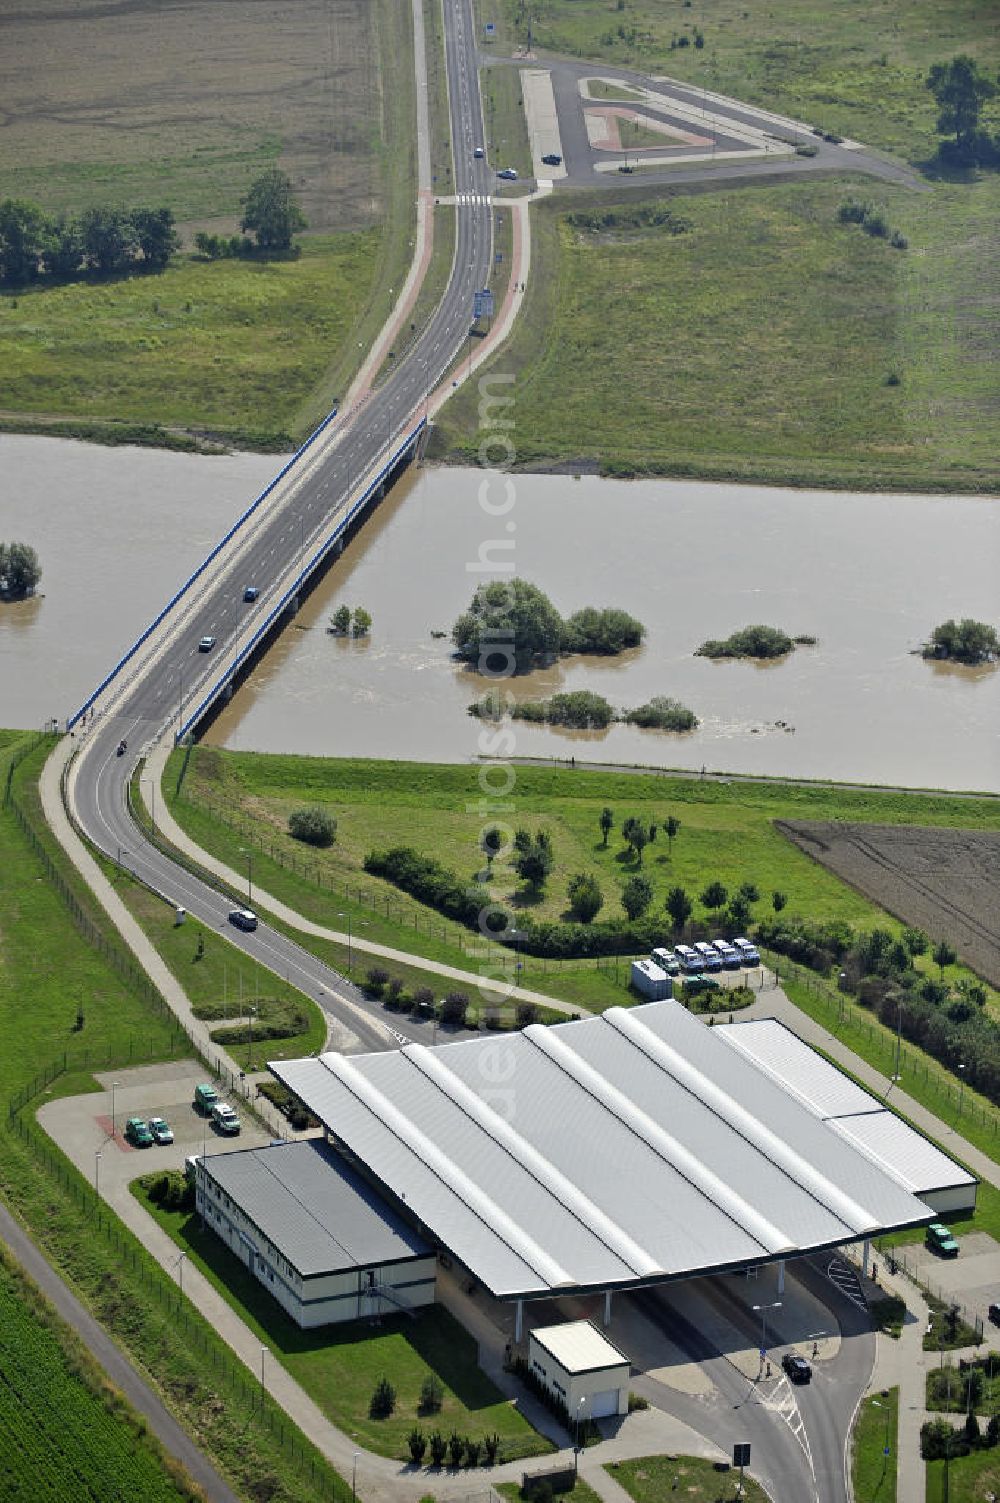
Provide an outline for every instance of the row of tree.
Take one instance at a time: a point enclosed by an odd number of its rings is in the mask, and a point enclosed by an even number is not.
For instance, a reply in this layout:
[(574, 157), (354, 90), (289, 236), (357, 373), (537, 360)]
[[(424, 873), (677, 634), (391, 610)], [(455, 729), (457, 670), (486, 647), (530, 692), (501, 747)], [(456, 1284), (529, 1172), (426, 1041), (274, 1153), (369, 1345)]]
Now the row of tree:
[(35, 549), (24, 542), (14, 542), (7, 544), (0, 542), (0, 597), (12, 599), (22, 598), (34, 592), (40, 580), (42, 571)]
[(349, 606), (341, 604), (329, 619), (328, 629), (333, 635), (361, 637), (367, 635), (372, 625), (372, 617), (366, 609), (359, 606), (354, 608), (353, 613)]
[[(76, 216), (47, 214), (37, 203), (9, 198), (0, 202), (0, 286), (21, 287), (42, 281), (67, 282), (89, 274), (112, 276), (131, 271), (162, 271), (180, 245), (173, 212), (169, 207), (92, 206)], [(307, 225), (286, 174), (271, 168), (255, 180), (244, 199), (241, 227), (245, 237), (195, 237), (204, 254), (256, 255), (288, 252), (294, 234)], [(256, 240), (246, 239), (246, 231), (254, 235)]]
[(925, 81), (939, 107), (937, 128), (940, 135), (951, 138), (941, 143), (938, 155), (945, 164), (959, 166), (995, 166), (1000, 164), (1000, 137), (991, 135), (981, 124), (982, 107), (998, 94), (998, 82), (979, 67), (970, 55), (959, 55), (948, 62), (933, 65)]
[(639, 621), (621, 609), (586, 607), (564, 620), (546, 595), (536, 585), (516, 577), (503, 581), (493, 581), (479, 586), (468, 609), (456, 621), (450, 635), (459, 655), (485, 671), (498, 675), (531, 667), (535, 663), (571, 653), (614, 655), (641, 643), (645, 628)]

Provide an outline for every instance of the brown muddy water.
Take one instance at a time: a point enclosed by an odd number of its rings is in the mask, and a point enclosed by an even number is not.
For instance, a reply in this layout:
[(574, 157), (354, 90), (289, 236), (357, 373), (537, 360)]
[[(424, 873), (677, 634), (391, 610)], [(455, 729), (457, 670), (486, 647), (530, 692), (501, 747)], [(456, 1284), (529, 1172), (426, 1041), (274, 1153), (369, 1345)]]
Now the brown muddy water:
[[(690, 735), (673, 735), (616, 725), (605, 733), (569, 733), (513, 722), (514, 754), (683, 768), (1000, 791), (1000, 669), (963, 670), (925, 662), (914, 653), (934, 625), (950, 615), (1000, 619), (1000, 500), (856, 495), (664, 481), (629, 482), (517, 475), (510, 510), (491, 518), (479, 504), (480, 472), (429, 468), (404, 478), (206, 737), (214, 744), (265, 751), (452, 761), (475, 757), (494, 733), (465, 712), (485, 682), (452, 659), (446, 633), (482, 578), (477, 559), (508, 563), (545, 590), (565, 615), (587, 604), (624, 606), (647, 625), (644, 646), (617, 659), (571, 658), (503, 685), (520, 698), (536, 698), (560, 689), (590, 688), (622, 707), (665, 693), (692, 707), (703, 723)], [(207, 458), (0, 435), (0, 539), (23, 538), (38, 547), (45, 570), (42, 599), (0, 609), (0, 726), (32, 726), (74, 708), (277, 467), (266, 455)], [(692, 656), (699, 643), (757, 621), (819, 638), (779, 663), (712, 662)], [(352, 643), (327, 634), (327, 618), (338, 604), (365, 605), (375, 619), (370, 640)]]

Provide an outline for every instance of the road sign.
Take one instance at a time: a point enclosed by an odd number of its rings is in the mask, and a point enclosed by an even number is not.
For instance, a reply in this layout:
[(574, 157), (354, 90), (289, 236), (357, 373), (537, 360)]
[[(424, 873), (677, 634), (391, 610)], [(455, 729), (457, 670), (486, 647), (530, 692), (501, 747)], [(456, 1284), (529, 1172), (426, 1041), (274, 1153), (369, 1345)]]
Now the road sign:
[(486, 36), (491, 37), (495, 35), (496, 31), (496, 26), (494, 22), (489, 21), (484, 24), (484, 31)]
[(739, 1467), (749, 1466), (751, 1447), (750, 1443), (735, 1443), (733, 1449), (733, 1465)]
[(500, 264), (503, 259), (503, 253), (499, 251), (495, 253), (495, 263)]
[(762, 1361), (766, 1359), (767, 1355), (767, 1349), (763, 1346), (759, 1348), (759, 1355)]
[(494, 305), (493, 292), (489, 289), (484, 289), (474, 293), (474, 310), (473, 314), (474, 320), (482, 317), (493, 318)]

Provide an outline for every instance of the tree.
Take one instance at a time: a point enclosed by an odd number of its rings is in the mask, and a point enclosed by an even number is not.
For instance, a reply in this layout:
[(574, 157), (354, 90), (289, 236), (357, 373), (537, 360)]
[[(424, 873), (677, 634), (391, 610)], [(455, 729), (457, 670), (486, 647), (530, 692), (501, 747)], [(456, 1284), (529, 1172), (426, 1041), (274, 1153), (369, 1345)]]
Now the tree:
[[(517, 875), (536, 891), (541, 889), (553, 866), (553, 857), (550, 838), (544, 830), (532, 837), (528, 831), (519, 831), (515, 837), (515, 851), (512, 862)], [(528, 837), (518, 842), (517, 835)]]
[(633, 819), (629, 823), (626, 839), (637, 859), (638, 863), (641, 867), (643, 850), (649, 841), (649, 830), (639, 819)]
[(380, 1375), (377, 1381), (370, 1400), (369, 1409), (370, 1418), (387, 1418), (393, 1413), (396, 1402), (396, 1391), (385, 1375)]
[(604, 848), (607, 848), (609, 835), (614, 823), (614, 819), (613, 812), (610, 807), (605, 806), (602, 810), (600, 817), (600, 827), (602, 832)]
[(408, 1444), (411, 1460), (415, 1465), (421, 1465), (427, 1446), (427, 1442), (423, 1433), (415, 1426), (408, 1437)]
[(135, 243), (135, 233), (129, 216), (125, 209), (93, 206), (84, 211), (80, 219), (80, 235), (85, 258), (89, 266), (98, 272), (107, 275), (122, 271), (128, 263)]
[(0, 587), (6, 595), (20, 599), (36, 590), (42, 572), (36, 551), (30, 545), (16, 541), (4, 547), (0, 544)]
[(690, 917), (693, 905), (684, 888), (678, 885), (673, 887), (668, 891), (665, 902), (666, 910), (671, 919), (675, 931), (680, 932)]
[(241, 230), (255, 234), (258, 249), (264, 251), (287, 251), (291, 246), (293, 235), (306, 227), (306, 220), (294, 197), (290, 180), (280, 169), (271, 168), (255, 180), (243, 201), (244, 208)]
[(774, 890), (772, 893), (772, 906), (773, 910), (776, 914), (782, 911), (787, 904), (788, 899), (786, 894), (780, 890)]
[(61, 215), (49, 225), (45, 240), (43, 255), (45, 267), (51, 277), (56, 280), (65, 281), (74, 278), (81, 269), (84, 252), (78, 223)]
[(652, 901), (653, 895), (652, 885), (646, 877), (636, 874), (628, 879), (622, 890), (621, 900), (622, 906), (629, 920), (634, 921), (643, 915), (648, 909)]
[(46, 242), (46, 220), (41, 208), (27, 201), (7, 198), (0, 202), (0, 280), (4, 285), (17, 286), (24, 285), (36, 279)]
[(430, 1436), (429, 1443), (432, 1465), (438, 1467), (442, 1466), (447, 1450), (447, 1443), (439, 1431), (435, 1431)]
[(366, 636), (372, 626), (372, 617), (365, 608), (359, 606), (354, 609), (352, 630), (355, 638)]
[(681, 826), (681, 821), (673, 815), (669, 815), (666, 820), (662, 822), (662, 826), (668, 838), (668, 851), (672, 856), (672, 843)]
[(905, 927), (902, 933), (902, 940), (910, 955), (915, 957), (926, 953), (929, 946), (929, 938), (923, 930), (913, 927)]
[(453, 1467), (458, 1467), (461, 1463), (465, 1448), (465, 1438), (456, 1431), (453, 1431), (448, 1440), (448, 1447), (449, 1459)]
[(979, 664), (1000, 655), (1000, 640), (995, 629), (986, 623), (964, 617), (959, 623), (950, 618), (933, 629), (929, 643), (924, 650), (924, 657), (943, 658), (973, 665)]
[(720, 882), (716, 880), (708, 884), (700, 896), (701, 903), (710, 910), (716, 910), (725, 905), (728, 895), (726, 887)]
[(997, 84), (981, 71), (973, 58), (965, 54), (954, 57), (950, 62), (933, 65), (924, 83), (934, 96), (939, 108), (937, 131), (943, 135), (955, 134), (953, 151), (960, 159), (972, 162), (976, 160), (981, 150), (979, 124), (982, 105), (997, 94)]
[(330, 626), (334, 632), (345, 635), (349, 632), (351, 623), (351, 608), (345, 604), (341, 604), (330, 618)]
[(939, 967), (942, 980), (945, 968), (955, 963), (957, 959), (957, 953), (953, 946), (946, 941), (942, 940), (933, 948), (932, 958)]
[(741, 889), (733, 894), (726, 912), (725, 922), (727, 929), (734, 933), (739, 933), (745, 930), (749, 922), (751, 914), (749, 902)]
[(455, 991), (448, 994), (442, 1001), (440, 1020), (443, 1025), (460, 1027), (464, 1025), (469, 1002), (467, 993)]
[(421, 1388), (418, 1408), (421, 1414), (435, 1413), (441, 1410), (443, 1399), (443, 1385), (435, 1373), (429, 1372), (424, 1377)]
[(571, 910), (575, 918), (582, 923), (590, 923), (603, 906), (604, 899), (599, 884), (593, 875), (586, 873), (578, 873), (571, 878), (568, 885), (568, 894)]
[(309, 806), (293, 811), (288, 818), (288, 830), (293, 839), (324, 849), (333, 844), (336, 838), (337, 828), (337, 820), (323, 806)]
[(142, 254), (143, 262), (152, 270), (162, 270), (168, 263), (172, 254), (179, 248), (180, 241), (174, 227), (174, 214), (168, 207), (155, 208), (139, 208), (132, 211), (131, 222), (135, 242)]
[(760, 892), (758, 887), (752, 882), (748, 881), (741, 884), (738, 890), (738, 894), (744, 898), (749, 905), (758, 902), (760, 898)]
[(468, 610), (459, 617), (452, 630), (452, 641), (462, 657), (476, 661), (481, 671), (497, 675), (509, 672), (514, 664), (526, 666), (536, 659), (557, 654), (561, 646), (563, 623), (553, 605), (538, 587), (518, 577), (505, 581), (494, 581), (478, 586)]
[(504, 847), (505, 842), (504, 831), (500, 826), (489, 826), (480, 833), (479, 846), (486, 858), (488, 866), (491, 871), (493, 862)]

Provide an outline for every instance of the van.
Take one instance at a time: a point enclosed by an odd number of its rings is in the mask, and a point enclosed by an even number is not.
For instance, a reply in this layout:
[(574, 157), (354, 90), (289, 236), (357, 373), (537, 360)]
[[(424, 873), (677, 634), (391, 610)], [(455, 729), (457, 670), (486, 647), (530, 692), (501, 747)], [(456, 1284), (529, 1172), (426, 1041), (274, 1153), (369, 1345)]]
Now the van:
[(731, 970), (737, 970), (741, 968), (742, 962), (739, 954), (736, 950), (728, 941), (720, 939), (714, 942), (714, 947), (718, 953), (724, 969)]
[(194, 1099), (193, 1104), (195, 1109), (206, 1115), (210, 1114), (219, 1100), (218, 1094), (212, 1084), (197, 1084), (194, 1090)]
[(217, 1101), (211, 1110), (212, 1122), (219, 1131), (227, 1135), (239, 1135), (241, 1128), (240, 1119), (232, 1107), (225, 1102)]
[(756, 947), (746, 938), (738, 937), (733, 942), (744, 966), (753, 967), (760, 965), (760, 958)]
[(722, 960), (717, 950), (709, 943), (702, 941), (695, 944), (694, 949), (703, 961), (704, 969), (709, 972), (722, 971)]
[(651, 953), (651, 960), (669, 976), (675, 976), (680, 974), (681, 968), (680, 962), (668, 948), (656, 948)]
[(685, 974), (700, 974), (705, 968), (703, 959), (695, 950), (688, 946), (679, 944), (675, 946), (674, 952), (682, 967)]

